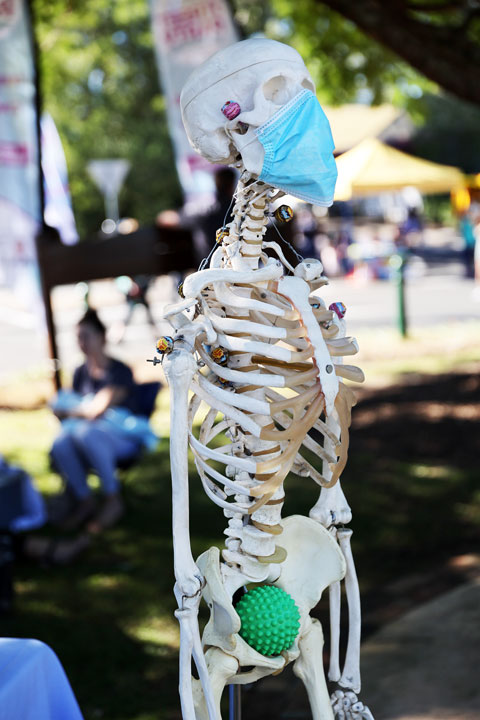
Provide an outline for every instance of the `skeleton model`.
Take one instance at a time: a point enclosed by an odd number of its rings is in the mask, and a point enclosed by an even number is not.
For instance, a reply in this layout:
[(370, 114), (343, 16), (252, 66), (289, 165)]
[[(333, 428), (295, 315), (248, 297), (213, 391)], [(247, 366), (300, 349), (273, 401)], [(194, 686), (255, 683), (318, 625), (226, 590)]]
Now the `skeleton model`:
[[(335, 179), (331, 133), (313, 93), (315, 87), (300, 56), (290, 47), (265, 39), (240, 42), (218, 53), (193, 73), (183, 90), (181, 100), (184, 122), (192, 145), (211, 162), (235, 165), (240, 172), (231, 219), (217, 234), (216, 247), (199, 271), (187, 277), (180, 292), (183, 299), (165, 312), (175, 332), (158, 342), (171, 392), (171, 456), (175, 589), (180, 627), (180, 694), (184, 720), (221, 720), (220, 701), (225, 684), (247, 684), (267, 675), (279, 673), (289, 662), (306, 686), (314, 720), (373, 718), (359, 699), (360, 604), (358, 586), (350, 546), (351, 530), (343, 528), (352, 516), (338, 480), (347, 459), (349, 421), (355, 395), (342, 380), (363, 381), (359, 368), (343, 363), (343, 357), (357, 353), (356, 340), (345, 336), (344, 305), (335, 302), (328, 310), (318, 293), (327, 282), (320, 261), (302, 258), (294, 268), (286, 259), (279, 244), (263, 239), (272, 212), (269, 206), (286, 192), (327, 205), (331, 204)], [(232, 596), (251, 584), (279, 588), (293, 598), (297, 616), (294, 642), (280, 652), (260, 651), (247, 642)], [(228, 518), (224, 551), (212, 547), (195, 561), (190, 548), (188, 502), (188, 445), (192, 451), (205, 493)], [(281, 517), (285, 479), (290, 471), (321, 486), (320, 498), (308, 516)], [(289, 152), (297, 156), (293, 173), (276, 184), (263, 179), (267, 161), (278, 170), (278, 143), (261, 139), (264, 128), (284, 131), (289, 123)], [(322, 663), (323, 634), (320, 623), (309, 615), (326, 587), (330, 588), (331, 630), (329, 679), (340, 686), (329, 698)], [(339, 663), (340, 582), (344, 577), (348, 602), (349, 635), (343, 672)], [(200, 638), (197, 612), (202, 597), (211, 611), (209, 620)], [(316, 187), (305, 179), (305, 152), (316, 176)], [(268, 615), (259, 621), (268, 646), (270, 632)], [(275, 217), (289, 219), (291, 209), (282, 205)], [(317, 120), (302, 115), (306, 99)], [(308, 132), (321, 133), (307, 141), (316, 147), (304, 148)], [(322, 473), (311, 464), (313, 455), (320, 459)], [(191, 678), (192, 655), (199, 679)], [(194, 435), (195, 417), (200, 417), (200, 431)]]

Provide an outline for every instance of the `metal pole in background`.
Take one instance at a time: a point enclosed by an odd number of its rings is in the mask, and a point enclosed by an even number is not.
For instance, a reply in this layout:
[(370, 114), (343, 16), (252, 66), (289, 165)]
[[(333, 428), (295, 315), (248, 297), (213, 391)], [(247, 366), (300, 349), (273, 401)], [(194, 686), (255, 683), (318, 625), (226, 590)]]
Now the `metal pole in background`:
[(229, 702), (229, 720), (241, 720), (241, 684), (231, 684), (228, 686)]
[(39, 230), (36, 236), (37, 256), (42, 294), (44, 305), (50, 355), (54, 363), (54, 382), (56, 390), (61, 389), (61, 379), (57, 360), (59, 356), (56, 342), (54, 321), (50, 293), (50, 289), (46, 285), (43, 272), (42, 264), (39, 257), (38, 249), (40, 243), (47, 242), (47, 227), (45, 223), (45, 197), (42, 164), (41, 129), (41, 116), (43, 104), (41, 90), (41, 76), (39, 60), (39, 50), (34, 26), (35, 20), (33, 0), (25, 0), (26, 13), (28, 17), (34, 74), (37, 151), (38, 192), (40, 209)]
[(118, 196), (117, 192), (110, 192), (105, 195), (105, 214), (106, 219), (112, 219), (117, 225), (119, 221), (119, 211)]
[(397, 326), (400, 333), (403, 338), (408, 337), (408, 326), (406, 313), (405, 294), (405, 276), (406, 256), (404, 252), (399, 252), (390, 258), (390, 263), (394, 271), (394, 282), (396, 286), (397, 294)]

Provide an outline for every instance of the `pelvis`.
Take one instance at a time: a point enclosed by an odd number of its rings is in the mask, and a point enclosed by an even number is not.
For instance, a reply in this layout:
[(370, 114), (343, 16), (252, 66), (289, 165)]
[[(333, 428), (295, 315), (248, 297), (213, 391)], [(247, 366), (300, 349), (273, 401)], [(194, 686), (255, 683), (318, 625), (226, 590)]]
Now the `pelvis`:
[[(221, 720), (220, 709), (220, 700), (225, 685), (251, 683), (265, 676), (278, 673), (290, 662), (295, 661), (294, 672), (305, 682), (314, 720), (325, 720), (333, 717), (324, 676), (322, 655), (323, 635), (320, 623), (310, 617), (310, 611), (317, 605), (325, 588), (345, 576), (345, 560), (337, 542), (326, 529), (311, 519), (301, 516), (292, 516), (280, 522), (283, 528), (280, 540), (288, 555), (282, 564), (280, 577), (274, 584), (287, 592), (294, 600), (300, 612), (301, 619), (299, 633), (292, 647), (279, 656), (268, 657), (259, 653), (245, 642), (239, 634), (241, 622), (222, 580), (219, 549), (213, 546), (198, 558), (197, 564), (206, 582), (202, 595), (210, 610), (210, 617), (204, 630), (202, 641), (217, 709), (217, 719)], [(208, 720), (200, 681), (193, 680), (196, 720)]]

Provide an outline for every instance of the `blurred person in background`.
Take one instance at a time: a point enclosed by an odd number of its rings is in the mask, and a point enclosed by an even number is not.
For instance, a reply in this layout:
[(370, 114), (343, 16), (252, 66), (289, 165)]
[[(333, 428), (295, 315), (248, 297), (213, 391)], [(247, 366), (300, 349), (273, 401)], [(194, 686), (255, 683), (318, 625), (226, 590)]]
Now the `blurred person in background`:
[(468, 278), (475, 278), (475, 267), (474, 260), (476, 240), (475, 235), (475, 225), (471, 213), (467, 211), (460, 216), (459, 221), (459, 227), (464, 243), (463, 253), (465, 266), (465, 276)]
[(87, 548), (90, 542), (89, 534), (84, 533), (74, 537), (62, 538), (41, 535), (35, 532), (46, 525), (48, 518), (46, 505), (33, 480), (21, 467), (11, 465), (0, 455), (0, 615), (10, 612), (13, 608), (14, 592), (14, 566), (17, 558), (24, 558), (46, 564), (68, 564)]
[(131, 277), (129, 276), (121, 276), (115, 279), (115, 284), (124, 297), (127, 304), (127, 313), (125, 319), (120, 321), (109, 330), (109, 340), (114, 343), (119, 343), (124, 340), (127, 328), (131, 321), (136, 308), (143, 305), (149, 324), (157, 335), (157, 329), (148, 297), (148, 292), (154, 280), (153, 276), (142, 274)]
[(397, 246), (408, 248), (419, 244), (422, 236), (423, 226), (419, 209), (416, 207), (409, 207), (407, 217), (404, 222), (399, 225), (398, 234), (396, 241)]
[[(167, 210), (157, 214), (156, 223), (159, 227), (180, 227), (191, 230), (193, 238), (195, 260), (198, 266), (215, 246), (216, 232), (231, 220), (231, 213), (234, 203), (234, 194), (238, 178), (238, 173), (230, 167), (222, 167), (215, 170), (214, 176), (215, 184), (215, 197), (213, 203), (200, 210), (198, 204), (187, 204), (179, 211)], [(283, 250), (288, 260), (295, 264), (296, 260), (295, 256), (289, 245), (295, 242), (294, 233), (301, 242), (303, 230), (297, 231), (293, 228), (298, 228), (296, 216), (294, 222), (283, 223), (276, 220), (268, 225), (265, 236), (265, 241), (283, 242)], [(318, 257), (318, 253), (315, 249), (316, 229), (316, 219), (312, 215), (311, 210), (306, 211), (312, 218), (313, 226), (308, 230), (307, 249), (302, 248), (302, 254), (307, 257)]]
[(311, 205), (301, 203), (297, 209), (295, 216), (295, 222), (296, 234), (295, 236), (296, 244), (304, 257), (319, 259), (318, 251), (316, 247), (315, 240), (318, 232), (317, 221), (312, 211)]
[[(73, 393), (60, 393), (52, 406), (53, 411), (62, 422), (62, 428), (52, 447), (51, 456), (55, 467), (67, 483), (67, 489), (74, 500), (74, 508), (61, 525), (66, 529), (73, 529), (90, 520), (88, 528), (92, 532), (98, 532), (115, 524), (123, 514), (124, 510), (116, 471), (117, 463), (135, 456), (138, 452), (141, 444), (141, 437), (130, 431), (124, 422), (135, 409), (135, 385), (131, 369), (121, 362), (108, 356), (105, 351), (106, 329), (94, 310), (89, 309), (77, 324), (77, 338), (79, 346), (85, 357), (85, 362), (75, 370), (73, 378)], [(103, 504), (99, 511), (87, 481), (87, 475), (92, 469), (98, 474), (104, 498)], [(108, 412), (113, 409), (119, 412), (112, 414)]]
[(215, 186), (215, 199), (213, 203), (204, 213), (193, 216), (193, 222), (192, 227), (196, 252), (198, 256), (199, 261), (208, 254), (215, 240), (217, 230), (223, 226), (225, 222), (229, 222), (229, 211), (232, 204), (232, 200), (237, 181), (237, 174), (232, 168), (227, 167), (218, 169), (214, 174)]
[(214, 172), (215, 189), (215, 196), (213, 202), (203, 210), (199, 210), (198, 206), (186, 206), (179, 211), (167, 210), (159, 213), (156, 220), (157, 226), (180, 226), (191, 230), (193, 236), (196, 262), (200, 263), (202, 259), (208, 255), (215, 241), (216, 231), (229, 221), (229, 211), (232, 205), (232, 201), (237, 181), (237, 172), (230, 167), (221, 167)]
[(480, 212), (474, 218), (474, 235), (475, 241), (473, 254), (474, 258), (474, 277), (476, 282), (476, 286), (474, 292), (474, 296), (476, 300), (480, 300)]
[(354, 269), (354, 264), (349, 255), (349, 248), (352, 243), (353, 245), (353, 240), (350, 234), (348, 227), (340, 228), (336, 237), (336, 245), (337, 259), (340, 271), (342, 275), (350, 275)]

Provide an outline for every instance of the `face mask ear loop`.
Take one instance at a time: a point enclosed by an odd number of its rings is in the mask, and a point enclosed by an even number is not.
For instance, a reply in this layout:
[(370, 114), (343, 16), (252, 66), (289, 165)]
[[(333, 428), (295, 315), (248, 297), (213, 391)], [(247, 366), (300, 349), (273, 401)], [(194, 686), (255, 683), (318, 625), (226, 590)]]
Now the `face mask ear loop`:
[(289, 247), (296, 257), (299, 263), (303, 261), (305, 258), (300, 254), (297, 251), (290, 242), (287, 241), (282, 235), (276, 224), (277, 223), (272, 223), (274, 228), (282, 241), (285, 245)]
[[(218, 246), (218, 244), (215, 240), (215, 242), (209, 253), (207, 257), (203, 258), (198, 268), (198, 271), (205, 269), (209, 264), (213, 254)], [(234, 193), (231, 200), (225, 215), (222, 227), (225, 227), (227, 219), (231, 211), (233, 205), (236, 199), (236, 194)]]
[[(198, 268), (198, 271), (202, 270), (207, 268), (214, 253), (218, 246), (218, 244), (215, 240), (215, 243), (206, 257), (202, 259)], [(228, 217), (235, 202), (238, 198), (238, 194), (234, 193), (231, 200), (228, 208), (224, 217), (223, 226), (225, 226)], [(249, 186), (243, 189), (243, 193), (245, 193), (252, 190), (252, 187), (257, 185), (259, 181), (257, 180)], [(263, 197), (268, 191), (268, 185), (266, 185), (264, 191), (260, 193), (258, 197)], [(293, 247), (292, 249), (299, 258), (298, 253), (297, 254)], [(277, 232), (279, 232), (277, 228)]]

